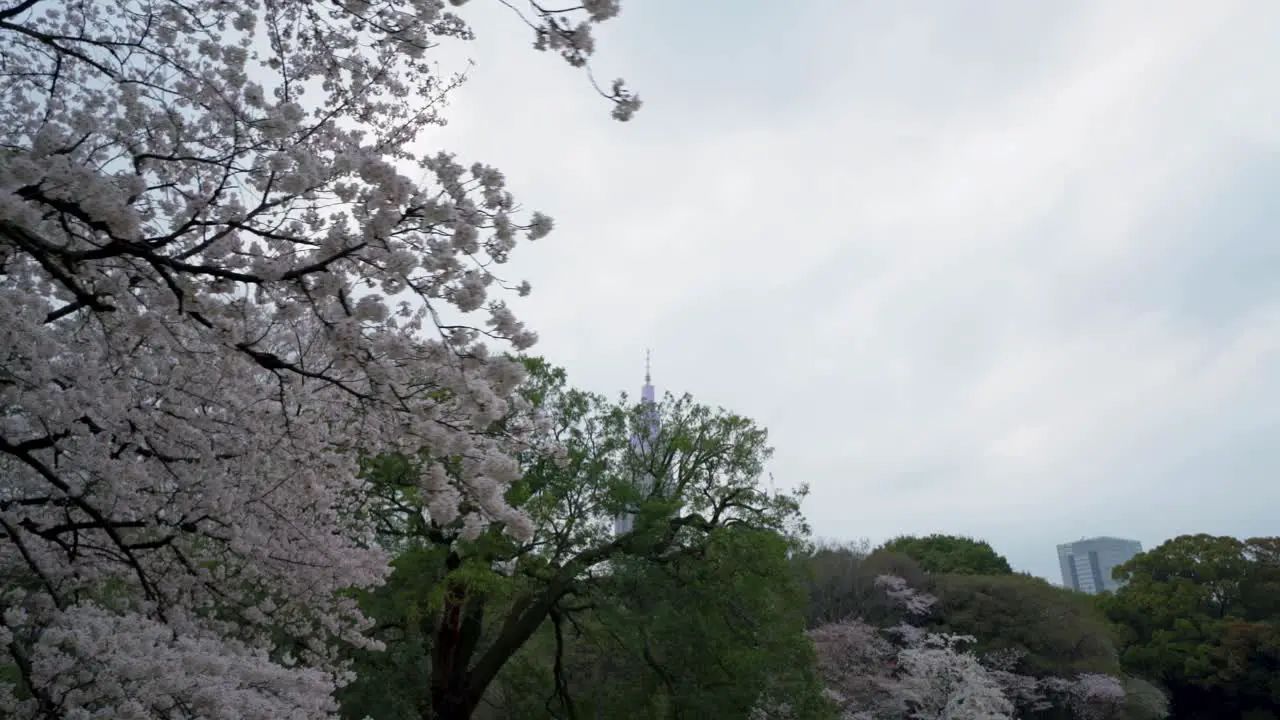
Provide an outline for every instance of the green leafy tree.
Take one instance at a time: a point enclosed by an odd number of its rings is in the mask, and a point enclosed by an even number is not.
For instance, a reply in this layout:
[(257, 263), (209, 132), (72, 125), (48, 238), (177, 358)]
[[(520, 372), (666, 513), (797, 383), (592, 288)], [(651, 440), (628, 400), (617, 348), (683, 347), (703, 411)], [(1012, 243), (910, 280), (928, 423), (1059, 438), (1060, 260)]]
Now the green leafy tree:
[(952, 535), (933, 534), (926, 536), (901, 536), (888, 541), (880, 547), (885, 550), (907, 555), (917, 562), (926, 572), (968, 575), (1009, 575), (1013, 573), (1007, 559), (997, 553), (987, 542), (966, 537)]
[(932, 616), (940, 630), (979, 638), (973, 650), (980, 654), (1012, 650), (1021, 656), (1016, 672), (1038, 678), (1052, 676), (1072, 678), (1081, 673), (1119, 674), (1119, 658), (1107, 620), (1088, 596), (1054, 586), (1040, 578), (1011, 574), (998, 576), (931, 575), (930, 591), (940, 599)]
[(1277, 538), (1240, 539), (1202, 534), (1180, 536), (1134, 558), (1114, 571), (1115, 578), (1125, 583), (1116, 593), (1101, 597), (1098, 602), (1118, 628), (1123, 662), (1127, 670), (1161, 683), (1170, 690), (1174, 716), (1195, 716), (1199, 713), (1216, 713), (1213, 717), (1232, 717), (1251, 712), (1280, 712), (1280, 657), (1275, 646), (1276, 630), (1280, 625), (1280, 553)]
[[(521, 652), (551, 648), (552, 686), (569, 693), (563, 629), (593, 618), (599, 628), (609, 627), (609, 612), (620, 613), (627, 605), (612, 601), (628, 568), (682, 567), (719, 556), (718, 543), (771, 536), (792, 544), (808, 532), (798, 509), (804, 490), (792, 495), (765, 492), (758, 481), (770, 452), (766, 431), (741, 416), (669, 396), (655, 407), (616, 402), (568, 388), (564, 372), (531, 358), (523, 394), (551, 422), (545, 428), (546, 447), (532, 447), (521, 459), (521, 478), (509, 488), (507, 501), (527, 511), (536, 526), (532, 540), (518, 544), (497, 525), (478, 527), (433, 518), (421, 498), (420, 459), (395, 455), (371, 458), (367, 466), (369, 499), (363, 512), (381, 529), (379, 541), (403, 551), (388, 584), (359, 598), (378, 621), (376, 631), (393, 655), (359, 655), (359, 680), (344, 690), (341, 699), (346, 717), (463, 719), (473, 717), (501, 672)], [(685, 640), (710, 643), (720, 636), (713, 625), (690, 625)], [(615, 538), (611, 518), (627, 510), (636, 516), (634, 529)], [(707, 612), (741, 612), (723, 599), (719, 606), (702, 605)], [(512, 416), (494, 426), (501, 433), (503, 423), (527, 422), (528, 418)], [(648, 443), (631, 443), (636, 436), (651, 438)], [(668, 658), (668, 664), (681, 666), (682, 658)], [(754, 612), (771, 606), (757, 603)]]
[(1275, 623), (1234, 621), (1224, 626), (1221, 641), (1214, 653), (1214, 665), (1218, 668), (1215, 680), (1223, 686), (1234, 689), (1243, 704), (1254, 709), (1266, 709), (1274, 711), (1280, 702), (1280, 628)]
[(598, 588), (590, 609), (571, 620), (555, 616), (541, 647), (522, 653), (499, 681), (494, 704), (503, 710), (493, 716), (514, 719), (589, 717), (740, 719), (750, 717), (753, 710), (770, 707), (774, 719), (782, 706), (793, 719), (828, 717), (831, 709), (823, 696), (811, 644), (804, 635), (804, 594), (791, 573), (786, 556), (793, 543), (775, 533), (740, 526), (712, 531), (701, 552), (658, 562), (642, 557), (625, 558)]

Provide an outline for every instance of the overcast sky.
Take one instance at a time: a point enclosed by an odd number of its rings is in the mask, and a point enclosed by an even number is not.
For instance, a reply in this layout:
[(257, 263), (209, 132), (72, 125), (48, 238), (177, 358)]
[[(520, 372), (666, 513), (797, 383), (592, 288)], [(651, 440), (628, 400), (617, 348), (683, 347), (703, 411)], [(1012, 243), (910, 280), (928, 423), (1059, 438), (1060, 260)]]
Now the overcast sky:
[(543, 338), (535, 350), (568, 369), (575, 385), (611, 394), (639, 389), (645, 347), (652, 347), (656, 385), (749, 415), (770, 429), (778, 485), (811, 484), (805, 509), (817, 535), (841, 540), (943, 532), (985, 537), (1018, 568), (1059, 580), (1055, 544), (1099, 534), (1136, 538), (1148, 548), (1178, 534), (1280, 535), (1280, 49), (1280, 2), (1223, 0), (1026, 2), (791, 0), (624, 0), (622, 14), (602, 29), (595, 69), (603, 82), (624, 75), (646, 101), (633, 123), (614, 123), (579, 71), (530, 48), (530, 32), (496, 2), (476, 2), (472, 81), (455, 96), (439, 145), (502, 168), (522, 203), (556, 218), (556, 233), (517, 252), (511, 274), (531, 280), (535, 292), (516, 308)]

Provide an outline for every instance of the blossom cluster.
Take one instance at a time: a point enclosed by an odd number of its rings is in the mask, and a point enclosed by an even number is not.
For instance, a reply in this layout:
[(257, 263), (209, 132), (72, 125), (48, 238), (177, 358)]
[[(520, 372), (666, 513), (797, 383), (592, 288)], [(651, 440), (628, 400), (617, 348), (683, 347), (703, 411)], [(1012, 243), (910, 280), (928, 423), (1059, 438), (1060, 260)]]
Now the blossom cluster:
[(19, 621), (13, 631), (36, 638), (30, 648), (28, 681), (41, 689), (38, 696), (20, 701), (12, 697), (0, 700), (0, 711), (7, 717), (37, 716), (50, 708), (64, 708), (66, 718), (95, 717), (90, 709), (110, 708), (112, 717), (125, 719), (182, 716), (252, 720), (275, 720), (282, 717), (313, 717), (333, 714), (337, 708), (331, 696), (336, 683), (331, 675), (308, 667), (288, 667), (269, 658), (265, 652), (192, 626), (188, 634), (141, 614), (109, 612), (89, 604), (77, 604), (55, 614), (36, 633)]
[[(497, 275), (519, 241), (544, 238), (553, 225), (544, 214), (521, 215), (500, 170), (443, 152), (420, 154), (413, 147), (459, 79), (438, 73), (427, 52), (442, 41), (471, 39), (469, 25), (445, 0), (340, 0), (323, 7), (304, 0), (122, 0), (112, 3), (6, 0), (0, 14), (0, 375), (0, 662), (21, 674), (21, 688), (0, 688), (7, 717), (326, 717), (334, 711), (328, 694), (345, 679), (339, 645), (372, 646), (362, 635), (368, 623), (341, 590), (380, 584), (388, 573), (387, 557), (362, 525), (360, 459), (364, 451), (422, 452), (421, 491), (435, 520), (468, 533), (494, 522), (519, 538), (532, 534), (530, 519), (504, 498), (533, 423), (497, 423), (515, 414), (523, 368), (491, 347), (528, 348), (537, 340), (506, 302), (530, 289)], [(590, 27), (617, 14), (617, 2), (596, 0), (569, 12), (536, 9), (532, 22), (575, 66), (587, 62)], [(639, 101), (619, 84), (610, 95), (616, 115), (629, 116)]]
[(937, 602), (937, 598), (930, 594), (916, 589), (910, 586), (904, 578), (891, 575), (879, 575), (874, 582), (874, 586), (884, 592), (886, 597), (890, 602), (903, 608), (909, 615), (925, 616)]
[[(933, 632), (905, 622), (882, 630), (856, 617), (811, 630), (820, 672), (826, 682), (829, 696), (840, 708), (843, 720), (1002, 720), (1064, 706), (1078, 720), (1100, 720), (1115, 716), (1127, 698), (1121, 680), (1105, 674), (1083, 673), (1073, 679), (1029, 676), (1016, 672), (1025, 652), (1010, 648), (978, 656), (965, 648), (977, 639), (967, 636)], [(874, 582), (890, 602), (917, 617), (927, 615), (937, 599), (896, 576), (882, 575)]]

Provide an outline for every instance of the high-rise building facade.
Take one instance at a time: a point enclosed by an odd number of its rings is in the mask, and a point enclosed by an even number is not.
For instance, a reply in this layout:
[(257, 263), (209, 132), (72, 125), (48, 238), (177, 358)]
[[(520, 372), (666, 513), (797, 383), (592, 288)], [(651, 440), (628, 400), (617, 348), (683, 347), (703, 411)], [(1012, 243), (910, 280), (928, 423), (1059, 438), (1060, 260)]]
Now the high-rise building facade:
[(1096, 537), (1058, 545), (1057, 549), (1064, 586), (1082, 592), (1092, 594), (1119, 589), (1119, 584), (1111, 578), (1112, 569), (1142, 552), (1142, 547), (1139, 541), (1110, 537)]

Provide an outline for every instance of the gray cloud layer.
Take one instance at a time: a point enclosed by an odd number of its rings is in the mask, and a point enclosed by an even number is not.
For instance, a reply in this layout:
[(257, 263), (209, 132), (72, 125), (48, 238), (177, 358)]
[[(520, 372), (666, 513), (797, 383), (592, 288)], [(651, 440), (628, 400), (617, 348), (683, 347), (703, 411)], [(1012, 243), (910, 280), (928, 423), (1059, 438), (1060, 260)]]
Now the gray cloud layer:
[(518, 310), (544, 337), (538, 348), (585, 387), (610, 393), (638, 386), (644, 346), (653, 346), (659, 385), (746, 413), (770, 428), (778, 452), (772, 469), (781, 485), (808, 482), (814, 490), (805, 508), (820, 536), (880, 540), (899, 533), (954, 532), (986, 537), (1017, 566), (1056, 579), (1055, 544), (1098, 533), (1134, 537), (1150, 546), (1179, 533), (1276, 534), (1280, 500), (1280, 283), (1280, 205), (1280, 83), (1275, 73), (1280, 5), (1246, 0), (1072, 3), (1051, 9), (1025, 2), (860, 3), (632, 0), (599, 43), (602, 80), (623, 73), (647, 103), (632, 125), (613, 124), (580, 75), (529, 49), (525, 30), (497, 7), (477, 24), (473, 81), (458, 94), (439, 144), (503, 168), (524, 203), (555, 215), (559, 230), (537, 246), (523, 248), (512, 269), (536, 288)]

